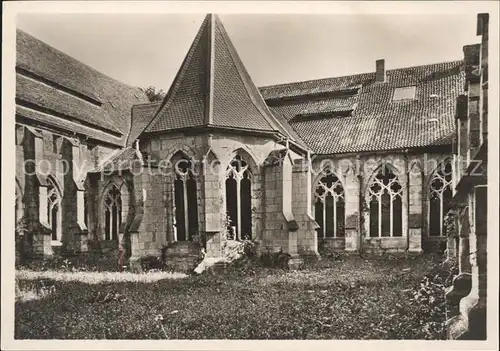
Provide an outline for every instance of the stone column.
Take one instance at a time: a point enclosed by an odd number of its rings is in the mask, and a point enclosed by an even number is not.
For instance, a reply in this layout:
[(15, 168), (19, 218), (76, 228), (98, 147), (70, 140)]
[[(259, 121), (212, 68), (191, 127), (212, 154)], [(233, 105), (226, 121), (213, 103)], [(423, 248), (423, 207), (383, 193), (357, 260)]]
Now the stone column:
[(355, 252), (359, 251), (361, 242), (359, 226), (360, 222), (360, 215), (359, 211), (360, 207), (360, 183), (357, 174), (356, 167), (349, 167), (345, 177), (345, 187), (344, 191), (345, 197), (345, 250), (348, 252)]
[(412, 167), (408, 171), (408, 190), (409, 194), (408, 215), (408, 252), (411, 253), (418, 254), (422, 253), (422, 227), (423, 223), (422, 218), (422, 207), (423, 209), (422, 192), (424, 191), (423, 182), (423, 173), (420, 166), (418, 164), (419, 160), (414, 158)]

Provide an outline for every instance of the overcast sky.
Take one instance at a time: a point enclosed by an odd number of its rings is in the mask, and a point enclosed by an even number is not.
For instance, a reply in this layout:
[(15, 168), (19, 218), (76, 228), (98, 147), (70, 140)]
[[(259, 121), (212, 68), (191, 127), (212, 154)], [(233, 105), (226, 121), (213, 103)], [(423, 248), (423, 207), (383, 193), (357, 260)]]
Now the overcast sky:
[[(296, 15), (291, 14), (275, 15), (219, 15), (242, 60), (257, 86), (375, 71), (375, 59), (385, 58), (387, 69), (462, 59), (462, 47), (467, 44), (478, 43), (480, 38), (476, 36), (476, 13), (465, 15)], [(24, 14), (17, 17), (17, 26), (36, 37), (100, 71), (123, 82), (140, 87), (154, 86), (167, 91), (203, 19), (203, 14), (176, 15), (164, 14)]]

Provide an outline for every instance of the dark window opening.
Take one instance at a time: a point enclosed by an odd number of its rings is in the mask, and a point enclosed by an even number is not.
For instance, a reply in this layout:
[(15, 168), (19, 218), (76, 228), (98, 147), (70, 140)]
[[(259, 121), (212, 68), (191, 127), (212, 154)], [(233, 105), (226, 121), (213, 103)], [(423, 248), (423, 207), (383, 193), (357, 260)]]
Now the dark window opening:
[(402, 188), (395, 174), (384, 164), (375, 176), (369, 189), (370, 209), (370, 237), (383, 237), (402, 236), (403, 232), (402, 223)]
[(198, 233), (199, 228), (198, 219), (198, 210), (197, 189), (196, 180), (193, 173), (193, 165), (191, 161), (186, 159), (181, 159), (176, 164), (176, 179), (174, 182), (174, 196), (176, 231), (176, 241), (191, 241)]
[(227, 177), (225, 185), (226, 189), (226, 211), (228, 218), (229, 226), (228, 230), (230, 239), (248, 240), (252, 238), (252, 201), (251, 174), (248, 168), (248, 164), (241, 156), (237, 155), (230, 163), (227, 169)]
[(316, 187), (315, 194), (316, 201), (315, 206), (315, 219), (320, 226), (318, 233), (320, 237), (345, 237), (345, 230), (344, 226), (345, 222), (345, 210), (344, 189), (339, 179), (333, 174), (331, 173), (321, 178)]
[(252, 220), (251, 197), (251, 182), (248, 176), (248, 172), (246, 171), (243, 176), (244, 176), (240, 183), (241, 210), (241, 222), (241, 238), (249, 240), (252, 236)]
[(119, 237), (119, 230), (121, 222), (121, 211), (122, 207), (121, 198), (121, 193), (118, 188), (113, 184), (106, 194), (104, 206), (105, 206), (105, 231), (104, 240), (114, 240), (118, 241)]
[(177, 241), (186, 241), (186, 233), (184, 211), (184, 187), (182, 179), (176, 179), (174, 183), (175, 191), (175, 203), (176, 231)]

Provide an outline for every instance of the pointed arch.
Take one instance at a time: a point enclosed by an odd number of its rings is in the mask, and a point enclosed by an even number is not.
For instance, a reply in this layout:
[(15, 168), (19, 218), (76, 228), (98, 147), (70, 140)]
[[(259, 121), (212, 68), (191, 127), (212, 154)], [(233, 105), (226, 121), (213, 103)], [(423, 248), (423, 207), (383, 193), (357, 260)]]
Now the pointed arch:
[(394, 237), (403, 235), (403, 196), (404, 190), (396, 168), (389, 163), (384, 162), (375, 169), (366, 187), (366, 201), (369, 207), (369, 224), (368, 231), (370, 237)]
[(319, 224), (318, 235), (323, 238), (330, 237), (345, 237), (345, 188), (342, 177), (340, 177), (334, 172), (326, 171), (320, 173), (316, 178), (314, 185), (314, 207), (315, 221)]
[(62, 237), (62, 215), (63, 217), (61, 202), (62, 204), (62, 194), (60, 186), (57, 180), (54, 176), (50, 175), (47, 178), (47, 215), (48, 223), (51, 229), (51, 237), (52, 241), (61, 241)]
[(231, 164), (237, 156), (238, 156), (247, 163), (248, 167), (248, 170), (252, 173), (256, 173), (258, 168), (257, 158), (255, 154), (250, 150), (247, 148), (239, 147), (228, 154), (226, 168), (227, 169)]
[(221, 170), (223, 166), (220, 160), (220, 159), (215, 152), (211, 149), (210, 149), (202, 156), (202, 161), (204, 169), (204, 173), (205, 175), (209, 174), (216, 175), (221, 174)]
[(401, 175), (398, 169), (395, 167), (389, 162), (382, 160), (381, 161), (377, 163), (376, 167), (374, 167), (372, 172), (368, 178), (366, 180), (365, 185), (363, 190), (366, 195), (371, 185), (374, 181), (377, 176), (382, 172), (391, 173), (395, 175), (398, 179), (399, 182), (401, 182)]
[(427, 229), (430, 236), (445, 236), (444, 219), (450, 207), (450, 203), (453, 196), (453, 166), (451, 158), (447, 158), (441, 162), (431, 174), (427, 183), (428, 199), (428, 213)]

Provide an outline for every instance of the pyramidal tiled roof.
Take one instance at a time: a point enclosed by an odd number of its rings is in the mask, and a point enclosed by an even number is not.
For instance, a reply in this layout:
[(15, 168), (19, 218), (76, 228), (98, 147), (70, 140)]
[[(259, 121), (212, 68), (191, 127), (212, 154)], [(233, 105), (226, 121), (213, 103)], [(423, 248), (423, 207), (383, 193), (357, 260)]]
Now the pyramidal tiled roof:
[(150, 123), (145, 127), (144, 132), (157, 132), (205, 126), (212, 127), (219, 127), (243, 130), (279, 133), (305, 147), (303, 143), (290, 126), (284, 126), (285, 120), (278, 120), (269, 109), (257, 88), (252, 81), (221, 22), (217, 15), (209, 14), (205, 18), (163, 102), (158, 106)]

